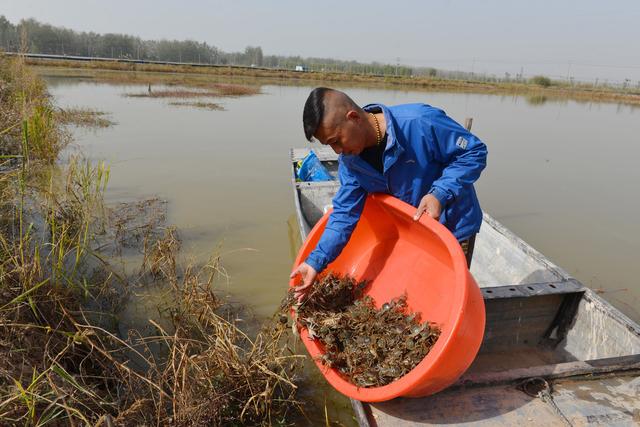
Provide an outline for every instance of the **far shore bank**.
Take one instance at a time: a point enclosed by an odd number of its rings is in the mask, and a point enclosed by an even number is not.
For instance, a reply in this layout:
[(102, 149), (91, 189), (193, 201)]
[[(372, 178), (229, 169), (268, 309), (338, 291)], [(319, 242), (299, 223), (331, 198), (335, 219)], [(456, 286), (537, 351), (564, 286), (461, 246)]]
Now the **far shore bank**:
[[(145, 64), (113, 61), (82, 61), (67, 59), (47, 59), (27, 58), (26, 63), (32, 66), (53, 68), (66, 71), (66, 75), (87, 78), (97, 81), (116, 83), (142, 84), (205, 85), (213, 79), (230, 77), (237, 78), (260, 78), (278, 84), (309, 84), (341, 86), (354, 84), (359, 86), (401, 88), (438, 92), (454, 92), (505, 95), (518, 95), (530, 97), (541, 103), (547, 100), (569, 99), (579, 102), (601, 102), (631, 105), (640, 105), (640, 90), (619, 88), (580, 83), (571, 84), (563, 82), (552, 81), (544, 85), (528, 81), (521, 82), (457, 80), (431, 77), (382, 76), (346, 73), (305, 71), (226, 66), (208, 66)], [(90, 76), (72, 70), (91, 70)]]

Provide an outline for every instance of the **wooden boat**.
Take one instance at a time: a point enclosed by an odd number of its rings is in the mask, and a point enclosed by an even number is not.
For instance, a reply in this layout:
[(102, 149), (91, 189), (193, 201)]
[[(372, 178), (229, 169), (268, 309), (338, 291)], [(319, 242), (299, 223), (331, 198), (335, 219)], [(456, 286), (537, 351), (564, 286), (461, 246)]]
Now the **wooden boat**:
[[(485, 213), (482, 228), (477, 237), (471, 271), (482, 291), (486, 308), (486, 324), (484, 340), (478, 355), (468, 371), (453, 386), (432, 396), (417, 399), (399, 398), (380, 403), (367, 403), (351, 400), (359, 426), (496, 425), (640, 425), (640, 326), (634, 322)], [(297, 163), (310, 152), (306, 149), (291, 149), (292, 181), (297, 219), (302, 241), (330, 205), (339, 185), (337, 181), (323, 182), (295, 182)], [(337, 174), (337, 155), (328, 148), (320, 146), (313, 149), (332, 175)]]

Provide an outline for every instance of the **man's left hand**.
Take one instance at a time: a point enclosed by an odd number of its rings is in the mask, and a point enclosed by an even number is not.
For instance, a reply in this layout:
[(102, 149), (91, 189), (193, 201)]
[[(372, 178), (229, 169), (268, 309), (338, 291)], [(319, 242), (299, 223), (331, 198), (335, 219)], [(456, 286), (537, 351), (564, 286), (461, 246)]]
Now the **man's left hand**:
[(302, 279), (302, 283), (294, 288), (294, 296), (297, 301), (301, 302), (305, 295), (310, 291), (314, 281), (317, 275), (317, 271), (312, 267), (305, 262), (303, 262), (291, 273), (290, 278), (294, 278), (295, 276), (300, 275)]
[(426, 194), (421, 200), (414, 217), (416, 221), (425, 213), (435, 220), (439, 220), (442, 208), (441, 204), (437, 198), (432, 194)]

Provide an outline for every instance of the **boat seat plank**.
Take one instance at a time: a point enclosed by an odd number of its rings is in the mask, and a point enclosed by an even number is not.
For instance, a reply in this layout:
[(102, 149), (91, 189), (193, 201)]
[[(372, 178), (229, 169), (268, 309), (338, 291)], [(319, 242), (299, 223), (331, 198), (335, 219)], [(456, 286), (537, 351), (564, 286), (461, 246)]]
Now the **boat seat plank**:
[[(544, 378), (548, 380), (588, 375), (592, 376), (617, 372), (629, 372), (637, 374), (640, 367), (640, 354), (585, 361), (579, 361), (575, 360), (562, 363), (549, 364), (543, 365), (537, 364), (505, 370), (470, 370), (464, 374), (452, 388), (468, 386), (495, 385), (515, 382), (528, 378)], [(536, 357), (544, 357), (544, 353), (537, 353), (536, 356), (524, 356), (535, 362)], [(501, 362), (500, 354), (497, 354), (496, 362)], [(580, 381), (588, 381), (590, 378), (581, 378)]]
[(532, 346), (528, 347), (522, 346), (518, 348), (501, 350), (485, 351), (478, 354), (478, 355), (466, 373), (459, 381), (463, 383), (470, 380), (473, 382), (481, 381), (485, 375), (497, 373), (511, 372), (517, 369), (549, 365), (564, 362), (576, 361), (571, 355), (561, 354), (549, 348), (537, 346)]
[(585, 288), (578, 282), (572, 279), (568, 279), (560, 282), (550, 282), (523, 284), (522, 286), (514, 285), (494, 286), (482, 288), (481, 291), (485, 300), (503, 298), (526, 297), (530, 297), (538, 295), (563, 294), (578, 292), (584, 291)]

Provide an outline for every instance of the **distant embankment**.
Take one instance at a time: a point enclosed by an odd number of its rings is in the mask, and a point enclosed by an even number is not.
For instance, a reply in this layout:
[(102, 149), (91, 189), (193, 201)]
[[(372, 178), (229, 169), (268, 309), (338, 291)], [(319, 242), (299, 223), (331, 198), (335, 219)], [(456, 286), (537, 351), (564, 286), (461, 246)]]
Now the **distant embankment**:
[(241, 69), (264, 70), (272, 70), (274, 69), (263, 67), (254, 67), (238, 65), (226, 65), (202, 63), (178, 62), (137, 59), (121, 58), (95, 57), (79, 56), (44, 54), (25, 53), (25, 54), (14, 52), (5, 52), (6, 55), (15, 56), (22, 56), (29, 59), (56, 60), (107, 63), (138, 64), (150, 64), (176, 66), (198, 67), (219, 68), (229, 68), (229, 67)]
[[(640, 89), (624, 89), (607, 86), (596, 86), (592, 84), (551, 81), (546, 78), (543, 85), (536, 78), (523, 82), (491, 82), (468, 80), (446, 79), (435, 77), (394, 76), (320, 71), (295, 71), (290, 69), (199, 63), (191, 63), (115, 58), (108, 58), (39, 54), (24, 54), (28, 65), (100, 70), (166, 73), (180, 73), (207, 76), (253, 77), (275, 79), (281, 82), (289, 80), (295, 81), (384, 86), (404, 87), (418, 90), (448, 92), (460, 92), (526, 96), (535, 104), (543, 103), (548, 100), (569, 99), (580, 102), (607, 102), (631, 105), (640, 105)], [(17, 53), (5, 53), (5, 55), (20, 55)]]

